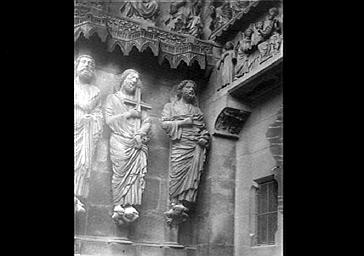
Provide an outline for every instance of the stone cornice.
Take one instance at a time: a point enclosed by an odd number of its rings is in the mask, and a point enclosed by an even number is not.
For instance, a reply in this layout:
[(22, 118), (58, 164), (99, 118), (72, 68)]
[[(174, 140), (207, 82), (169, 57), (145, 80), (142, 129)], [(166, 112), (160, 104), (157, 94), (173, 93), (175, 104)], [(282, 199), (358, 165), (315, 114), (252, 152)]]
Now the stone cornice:
[(213, 42), (197, 39), (191, 36), (183, 35), (170, 31), (164, 30), (146, 22), (134, 20), (123, 17), (113, 17), (109, 15), (103, 10), (94, 6), (79, 3), (75, 5), (74, 20), (74, 42), (78, 39), (82, 33), (87, 39), (96, 32), (102, 41), (108, 43), (108, 51), (113, 51), (116, 45), (119, 46), (124, 55), (128, 55), (134, 45), (142, 53), (146, 48), (150, 48), (155, 56), (158, 56), (160, 64), (166, 59), (172, 68), (176, 68), (183, 60), (189, 67), (196, 61), (199, 65), (201, 69), (205, 69), (207, 65), (214, 65), (216, 59), (213, 55), (213, 47), (216, 47)]

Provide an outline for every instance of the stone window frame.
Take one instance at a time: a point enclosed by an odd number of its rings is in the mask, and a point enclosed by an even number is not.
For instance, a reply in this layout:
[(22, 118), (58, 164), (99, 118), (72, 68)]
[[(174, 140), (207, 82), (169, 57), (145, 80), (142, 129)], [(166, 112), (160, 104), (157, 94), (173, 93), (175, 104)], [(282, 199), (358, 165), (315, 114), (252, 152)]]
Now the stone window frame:
[[(251, 218), (250, 225), (250, 230), (251, 246), (263, 246), (276, 245), (277, 241), (276, 237), (275, 237), (278, 230), (278, 183), (274, 175), (270, 175), (265, 177), (254, 180), (251, 188), (250, 205), (251, 210), (250, 213)], [(259, 203), (261, 199), (259, 193), (259, 191), (264, 184), (268, 184), (272, 182), (274, 187), (275, 193), (275, 198), (276, 202), (274, 211), (269, 211), (258, 213), (258, 209)], [(267, 219), (267, 236), (266, 241), (260, 242), (259, 240), (258, 233), (259, 225), (261, 225), (261, 222), (259, 222), (259, 216), (272, 216), (274, 213), (276, 216), (274, 225), (276, 230), (272, 231), (268, 230), (269, 224)], [(269, 241), (269, 236), (274, 238)], [(269, 206), (269, 197), (267, 203)], [(269, 232), (274, 232), (270, 234)]]

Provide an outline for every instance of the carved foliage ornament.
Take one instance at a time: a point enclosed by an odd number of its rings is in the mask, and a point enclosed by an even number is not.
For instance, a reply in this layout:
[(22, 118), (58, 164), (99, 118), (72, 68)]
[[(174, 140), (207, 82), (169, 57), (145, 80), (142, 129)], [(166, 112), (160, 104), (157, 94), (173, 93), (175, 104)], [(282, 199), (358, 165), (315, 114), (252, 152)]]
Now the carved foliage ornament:
[(222, 110), (222, 111), (217, 118), (216, 122), (215, 123), (215, 129), (216, 131), (228, 134), (234, 135), (238, 135), (242, 129), (244, 124), (249, 116), (251, 112), (241, 110), (228, 107), (227, 107)]
[(103, 41), (107, 41), (109, 51), (113, 51), (118, 44), (123, 54), (128, 55), (134, 45), (139, 51), (143, 51), (147, 48), (150, 48), (155, 56), (159, 55), (161, 64), (165, 58), (172, 68), (176, 68), (183, 60), (189, 67), (195, 61), (200, 65), (201, 69), (206, 69), (206, 58), (212, 56), (212, 52), (213, 44), (204, 41), (161, 29), (153, 26), (146, 26), (139, 22), (126, 18), (118, 18), (109, 16), (104, 12), (91, 6), (79, 4), (75, 6), (74, 41), (76, 41), (82, 33), (88, 39), (93, 33), (97, 33)]

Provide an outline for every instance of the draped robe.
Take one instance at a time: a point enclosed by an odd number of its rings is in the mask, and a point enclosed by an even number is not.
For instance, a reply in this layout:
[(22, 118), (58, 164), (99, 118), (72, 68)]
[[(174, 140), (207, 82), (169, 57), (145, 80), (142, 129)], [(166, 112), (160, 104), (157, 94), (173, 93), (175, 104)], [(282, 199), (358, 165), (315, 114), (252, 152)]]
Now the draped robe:
[[(170, 137), (172, 141), (170, 157), (169, 190), (170, 198), (176, 200), (181, 201), (185, 200), (191, 202), (195, 202), (201, 174), (206, 156), (206, 148), (199, 145), (197, 142), (201, 137), (209, 141), (209, 134), (203, 119), (203, 114), (199, 108), (191, 104), (185, 104), (180, 101), (174, 101), (176, 102), (166, 104), (163, 110), (161, 120), (162, 127)], [(177, 124), (177, 121), (185, 119), (187, 117), (192, 117), (194, 125), (182, 127)]]
[(228, 50), (223, 53), (220, 60), (219, 60), (217, 68), (219, 70), (223, 70), (221, 71), (222, 81), (222, 87), (224, 87), (232, 83), (234, 75), (234, 64), (236, 61), (235, 51), (233, 50)]
[(145, 112), (142, 112), (142, 125), (138, 130), (137, 125), (137, 118), (130, 118), (128, 119), (124, 116), (117, 118), (112, 118), (117, 115), (124, 114), (130, 109), (136, 107), (129, 104), (124, 104), (124, 98), (128, 97), (131, 101), (132, 99), (120, 91), (108, 96), (105, 105), (105, 114), (106, 122), (111, 129), (110, 144), (110, 157), (112, 164), (113, 175), (112, 178), (112, 186), (113, 202), (114, 206), (120, 205), (124, 206), (131, 205), (140, 205), (145, 185), (144, 177), (147, 172), (147, 162), (148, 148), (144, 142), (140, 149), (135, 148), (136, 142), (134, 138), (138, 133), (147, 141), (152, 122)]
[(129, 17), (129, 18), (134, 16), (141, 17), (145, 19), (152, 19), (156, 15), (159, 10), (159, 4), (157, 1), (153, 0), (141, 0), (137, 1), (133, 0), (135, 1), (125, 1), (122, 5), (120, 9), (121, 12), (123, 16)]
[[(90, 175), (90, 171), (92, 163), (92, 158), (94, 154), (97, 142), (101, 134), (103, 126), (103, 116), (101, 108), (100, 96), (100, 92), (97, 86), (81, 84), (76, 79), (74, 90), (74, 172), (74, 192), (76, 196), (86, 197), (88, 193), (88, 180)], [(90, 119), (84, 120), (83, 119), (86, 114), (92, 115)]]

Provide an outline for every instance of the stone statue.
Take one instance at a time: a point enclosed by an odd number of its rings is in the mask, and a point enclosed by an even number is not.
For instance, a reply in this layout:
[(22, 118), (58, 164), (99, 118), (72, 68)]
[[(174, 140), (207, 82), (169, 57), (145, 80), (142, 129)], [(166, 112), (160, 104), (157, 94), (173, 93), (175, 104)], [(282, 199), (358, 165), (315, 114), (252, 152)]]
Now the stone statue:
[(159, 5), (158, 1), (154, 0), (128, 0), (124, 2), (123, 2), (121, 7), (120, 9), (121, 15), (130, 18), (135, 17), (153, 21), (159, 13)]
[(106, 124), (111, 128), (110, 145), (110, 157), (112, 164), (113, 175), (112, 178), (112, 189), (114, 212), (112, 217), (116, 223), (121, 224), (134, 221), (139, 215), (137, 210), (132, 206), (141, 205), (142, 196), (145, 186), (145, 182), (144, 177), (147, 172), (147, 164), (148, 148), (146, 144), (150, 140), (151, 120), (144, 110), (152, 108), (141, 102), (141, 83), (139, 73), (131, 68), (122, 73), (121, 78), (120, 87), (112, 94), (107, 97), (105, 105), (105, 114)]
[(254, 50), (252, 46), (252, 39), (251, 39), (253, 32), (252, 28), (248, 27), (242, 34), (242, 39), (238, 42), (237, 47), (238, 51), (237, 58), (237, 63), (235, 71), (236, 77), (240, 77), (249, 72), (251, 67), (251, 59), (250, 57)]
[(257, 46), (262, 55), (263, 53), (263, 58), (270, 54), (274, 54), (278, 52), (279, 51), (282, 39), (281, 36), (281, 24), (277, 17), (279, 13), (277, 8), (273, 7), (273, 8), (269, 9), (269, 15), (268, 15), (266, 20), (264, 23), (264, 28), (263, 35), (267, 41), (264, 42)]
[(258, 22), (255, 27), (255, 32), (253, 36), (253, 45), (257, 45), (260, 55), (260, 63), (273, 55), (270, 54), (279, 50), (281, 42), (281, 35), (280, 37), (281, 30), (280, 23), (277, 18), (278, 13), (278, 9), (274, 7), (274, 8), (269, 9), (269, 14), (266, 20)]
[(171, 3), (169, 13), (166, 18), (164, 23), (169, 30), (180, 33), (187, 34), (197, 37), (200, 37), (201, 31), (203, 27), (202, 26), (200, 15), (201, 11), (201, 0), (183, 0), (181, 1), (175, 1)]
[[(170, 180), (169, 187), (169, 193), (171, 204), (171, 209), (165, 213), (168, 218), (176, 217), (176, 213), (183, 215), (188, 209), (188, 205), (195, 202), (197, 194), (198, 187), (206, 156), (206, 149), (209, 143), (210, 136), (205, 124), (203, 114), (200, 109), (196, 106), (196, 96), (195, 94), (196, 86), (195, 82), (188, 80), (183, 80), (177, 87), (177, 96), (175, 100), (165, 105), (161, 117), (161, 126), (172, 140), (170, 158), (170, 171), (169, 176)], [(172, 222), (169, 218), (168, 222)]]
[(217, 69), (217, 70), (221, 71), (222, 83), (221, 88), (223, 88), (228, 85), (232, 83), (234, 76), (234, 67), (236, 63), (236, 56), (235, 52), (234, 45), (231, 41), (228, 41), (224, 46), (224, 50), (219, 60), (216, 65)]
[(92, 84), (95, 78), (95, 62), (93, 58), (87, 55), (82, 55), (77, 58), (75, 62), (74, 98), (74, 187), (75, 201), (76, 205), (80, 205), (78, 198), (86, 198), (88, 194), (88, 181), (90, 174), (92, 164), (92, 160), (95, 150), (97, 142), (101, 135), (103, 126), (103, 118), (100, 99), (100, 90)]

